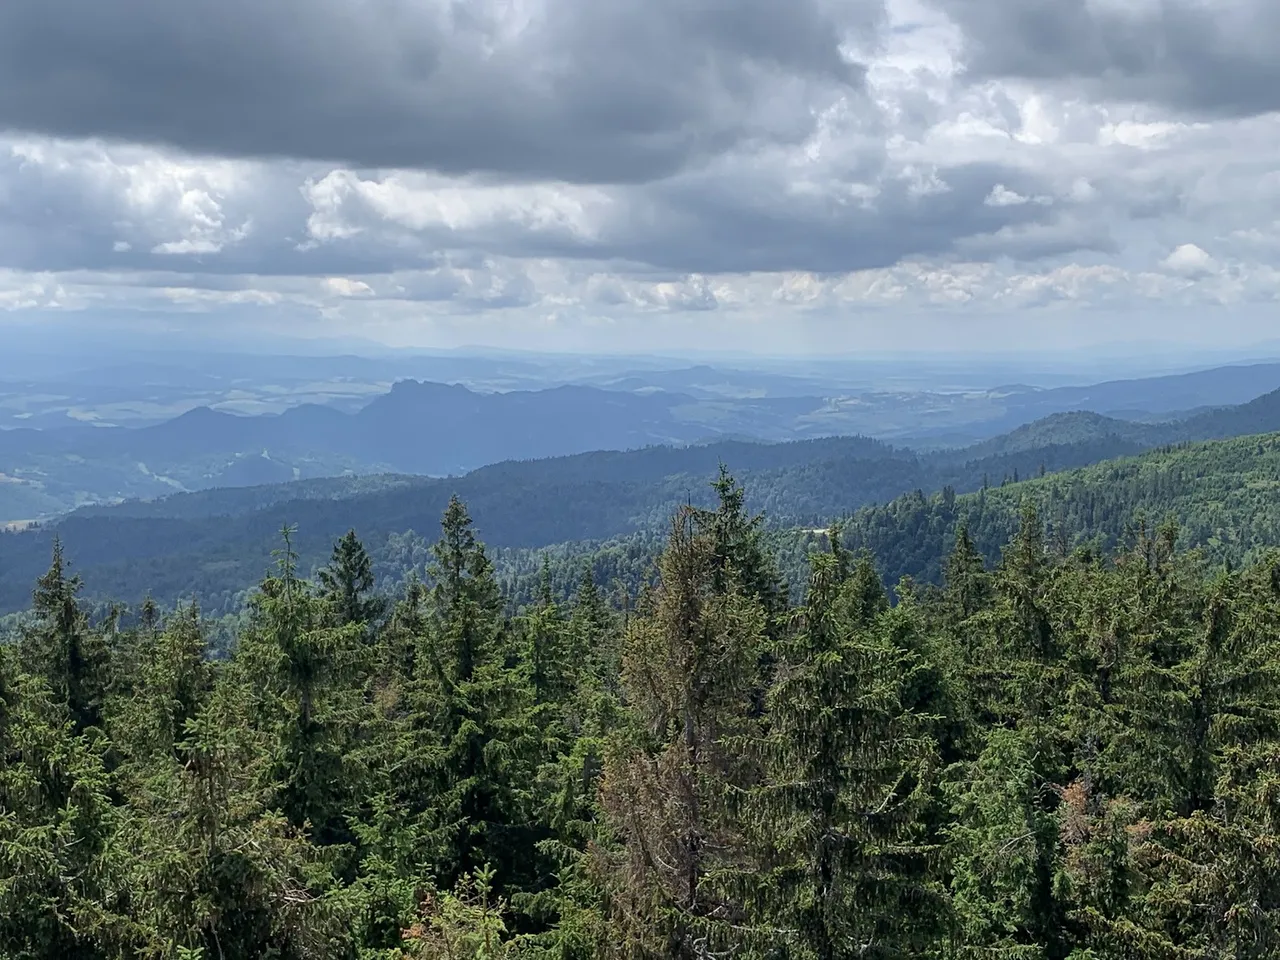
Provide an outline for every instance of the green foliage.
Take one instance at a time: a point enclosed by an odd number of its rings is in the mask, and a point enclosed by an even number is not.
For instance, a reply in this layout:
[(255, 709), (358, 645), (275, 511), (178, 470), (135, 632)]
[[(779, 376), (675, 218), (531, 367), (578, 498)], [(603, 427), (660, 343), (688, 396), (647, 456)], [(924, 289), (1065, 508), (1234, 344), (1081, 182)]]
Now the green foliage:
[(24, 661), (30, 671), (44, 678), (56, 702), (63, 706), (78, 732), (100, 724), (106, 676), (104, 665), (106, 653), (101, 636), (89, 629), (88, 620), (79, 598), (82, 582), (78, 577), (69, 576), (60, 541), (54, 540), (51, 567), (37, 582), (32, 605), (34, 623), (23, 632), (21, 645)]
[(946, 498), (910, 495), (858, 513), (844, 526), (851, 547), (871, 551), (891, 581), (903, 575), (937, 583), (958, 529), (964, 525), (974, 545), (989, 560), (994, 560), (1017, 527), (1021, 502), (1032, 501), (1048, 529), (1049, 545), (1059, 554), (1081, 545), (1112, 552), (1133, 541), (1145, 520), (1157, 523), (1169, 517), (1176, 518), (1179, 548), (1200, 548), (1212, 563), (1248, 564), (1280, 541), (1280, 512), (1276, 492), (1280, 485), (1280, 434), (1164, 448), (1136, 458), (1119, 460), (956, 497), (950, 504)]
[(335, 544), (329, 564), (317, 572), (322, 597), (333, 607), (333, 616), (339, 625), (372, 624), (380, 616), (384, 604), (381, 598), (373, 594), (375, 583), (371, 558), (352, 529)]
[[(370, 556), (353, 534), (343, 538), (315, 583), (304, 578), (292, 530), (241, 618), (211, 622), (193, 605), (123, 617), (116, 607), (86, 605), (59, 549), (13, 642), (0, 645), (0, 956), (19, 958), (357, 958), (639, 958), (1177, 960), (1276, 957), (1280, 943), (1280, 554), (1264, 552), (1265, 523), (1229, 570), (1213, 542), (1188, 552), (1189, 528), (1122, 517), (1126, 496), (1174, 506), (1194, 532), (1220, 509), (1264, 511), (1273, 439), (1173, 450), (1087, 472), (932, 501), (922, 496), (784, 541), (768, 532), (726, 470), (715, 483), (715, 504), (680, 509), (664, 542), (590, 566), (572, 553), (543, 557), (517, 599), (509, 595), (460, 498), (447, 503), (438, 539), (394, 606), (370, 588)], [(884, 587), (876, 565), (928, 551), (941, 583)], [(1218, 474), (1193, 477), (1190, 465), (1213, 460)], [(778, 574), (806, 563), (804, 582)], [(1094, 481), (1117, 480), (1115, 499)]]
[[(933, 776), (935, 746), (927, 736), (927, 719), (903, 708), (904, 679), (912, 673), (911, 655), (893, 643), (879, 580), (863, 558), (850, 573), (836, 548), (836, 553), (815, 556), (804, 606), (799, 611), (798, 630), (783, 645), (768, 703), (769, 731), (761, 745), (766, 759), (764, 778), (749, 793), (747, 808), (763, 869), (757, 876), (758, 918), (790, 956), (832, 960), (854, 950), (870, 956), (920, 956), (937, 941), (941, 891), (929, 878), (927, 834), (923, 816)], [(872, 583), (880, 593), (868, 596)]]
[(112, 804), (104, 742), (96, 729), (80, 733), (67, 714), (63, 691), (52, 692), (44, 678), (17, 672), (8, 651), (0, 648), (0, 819), (0, 956), (22, 958), (75, 956), (90, 958), (110, 956), (119, 945), (125, 923), (119, 898), (121, 865), (111, 844), (123, 811)]
[[(273, 533), (284, 524), (298, 524), (297, 548), (302, 571), (318, 570), (331, 562), (334, 543), (354, 525), (362, 533), (377, 580), (385, 590), (426, 574), (433, 525), (454, 493), (464, 498), (491, 548), (500, 582), (524, 578), (531, 599), (543, 550), (575, 552), (569, 564), (552, 572), (561, 598), (572, 592), (586, 555), (577, 543), (608, 544), (596, 573), (602, 585), (620, 576), (634, 591), (662, 549), (664, 521), (682, 504), (715, 510), (716, 491), (707, 489), (704, 478), (721, 460), (732, 463), (747, 487), (741, 520), (763, 511), (775, 529), (826, 527), (834, 518), (917, 491), (938, 491), (948, 509), (958, 495), (1140, 452), (1169, 442), (1231, 436), (1280, 428), (1279, 394), (1216, 416), (1173, 425), (1137, 424), (1080, 414), (1051, 418), (974, 447), (922, 454), (859, 437), (839, 437), (775, 444), (728, 442), (681, 448), (663, 447), (496, 464), (450, 480), (399, 476), (347, 477), (241, 489), (221, 489), (77, 511), (48, 528), (0, 536), (0, 612), (25, 607), (31, 583), (47, 563), (51, 535), (61, 536), (74, 552), (95, 601), (110, 596), (136, 605), (148, 591), (167, 604), (194, 599), (213, 616), (236, 613), (269, 564)], [(804, 584), (804, 549), (784, 553), (781, 566), (794, 588)], [(901, 566), (876, 548), (883, 568), (895, 582)], [(983, 549), (1000, 547), (1008, 529)]]
[(625, 950), (646, 954), (663, 948), (675, 957), (732, 948), (743, 908), (735, 896), (736, 875), (750, 867), (743, 855), (742, 826), (732, 815), (733, 792), (752, 780), (755, 763), (732, 744), (755, 728), (751, 705), (758, 656), (764, 640), (766, 613), (758, 597), (745, 594), (736, 578), (726, 577), (721, 555), (722, 531), (707, 517), (686, 509), (676, 517), (661, 564), (661, 581), (626, 635), (622, 685), (634, 726), (611, 754), (603, 782), (603, 805), (622, 842), (601, 867), (609, 877), (617, 934)]

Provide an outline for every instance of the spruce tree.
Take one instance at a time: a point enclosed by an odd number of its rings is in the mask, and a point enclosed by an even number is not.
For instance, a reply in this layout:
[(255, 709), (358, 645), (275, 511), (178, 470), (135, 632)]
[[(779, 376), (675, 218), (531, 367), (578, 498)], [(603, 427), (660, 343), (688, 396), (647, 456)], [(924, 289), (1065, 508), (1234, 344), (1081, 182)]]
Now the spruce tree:
[(79, 599), (82, 583), (79, 577), (69, 575), (60, 540), (55, 537), (50, 568), (38, 581), (33, 597), (32, 612), (35, 622), (22, 636), (22, 649), (27, 669), (45, 679), (56, 702), (65, 706), (77, 732), (101, 724), (103, 699), (109, 682), (108, 653), (101, 637), (90, 626)]
[(883, 612), (889, 608), (889, 600), (882, 580), (875, 567), (873, 558), (864, 551), (859, 554), (840, 590), (841, 603), (850, 626), (857, 628), (869, 626)]
[[(613, 934), (607, 922), (604, 891), (595, 868), (599, 859), (592, 852), (610, 846), (613, 840), (599, 810), (599, 783), (610, 736), (617, 730), (620, 720), (619, 688), (620, 648), (617, 619), (608, 610), (588, 567), (584, 571), (568, 622), (561, 621), (561, 659), (554, 661), (565, 664), (561, 698), (533, 706), (532, 723), (542, 731), (543, 754), (538, 771), (536, 795), (539, 819), (547, 834), (537, 848), (554, 880), (545, 890), (514, 896), (512, 904), (540, 926), (530, 943), (538, 955), (573, 960), (607, 956), (613, 945)], [(535, 622), (548, 608), (545, 591), (540, 608), (530, 615)]]
[(755, 779), (755, 767), (736, 744), (754, 728), (752, 699), (766, 616), (759, 599), (726, 580), (716, 538), (705, 530), (690, 509), (677, 515), (660, 565), (661, 579), (644, 615), (633, 620), (626, 639), (623, 686), (634, 724), (633, 735), (618, 734), (606, 768), (602, 797), (610, 827), (623, 845), (602, 867), (608, 877), (613, 920), (620, 948), (637, 955), (688, 958), (738, 949), (746, 922), (741, 893), (742, 876), (749, 868), (741, 823), (731, 813), (731, 793)]
[(115, 705), (116, 720), (110, 726), (113, 738), (118, 746), (130, 752), (145, 767), (160, 755), (183, 761), (179, 746), (185, 738), (187, 726), (199, 712), (210, 694), (215, 678), (214, 664), (207, 658), (207, 648), (199, 609), (193, 604), (175, 612), (159, 629), (149, 644), (139, 651), (134, 691), (131, 696)]
[(769, 737), (763, 742), (767, 759), (765, 782), (752, 792), (748, 809), (764, 869), (759, 877), (756, 924), (769, 929), (787, 957), (827, 960), (854, 956), (911, 957), (927, 955), (937, 943), (940, 893), (928, 880), (928, 853), (922, 827), (934, 748), (919, 719), (904, 710), (899, 693), (910, 659), (876, 628), (878, 577), (865, 557), (844, 580), (838, 555), (822, 554), (812, 557), (812, 575), (796, 633), (786, 641), (768, 701)]
[(98, 960), (124, 955), (128, 947), (127, 918), (121, 911), (120, 893), (125, 889), (122, 856), (126, 849), (115, 844), (115, 833), (120, 814), (112, 803), (112, 782), (105, 763), (105, 744), (96, 728), (79, 732), (65, 705), (65, 688), (54, 695), (44, 677), (18, 671), (5, 646), (0, 644), (0, 957), (49, 958), (73, 957)]
[(518, 664), (493, 569), (463, 504), (455, 495), (444, 512), (440, 539), (432, 549), (430, 611), (416, 660), (407, 725), (413, 743), (405, 757), (402, 789), (410, 785), (419, 796), (406, 797), (406, 806), (417, 820), (420, 842), (438, 865), (437, 876), (448, 886), (489, 865), (495, 870), (495, 881), (503, 892), (534, 885), (538, 861), (533, 846), (542, 835), (533, 823), (530, 789), (539, 754), (538, 730), (527, 722), (530, 692)]
[(472, 521), (462, 501), (456, 495), (451, 498), (441, 521), (442, 536), (432, 548), (433, 563), (429, 571), (433, 581), (432, 606), (438, 656), (436, 666), (442, 677), (455, 684), (470, 682), (478, 665), (502, 654), (500, 646), (503, 641), (502, 600), (491, 563), (472, 530)]
[(333, 882), (332, 866), (311, 841), (269, 806), (271, 794), (262, 787), (271, 783), (278, 768), (273, 750), (274, 731), (256, 728), (241, 678), (224, 674), (186, 727), (167, 777), (157, 777), (134, 800), (120, 845), (135, 853), (126, 886), (136, 946), (130, 955), (165, 957), (274, 957), (285, 960), (351, 955), (350, 920), (342, 915), (340, 899), (326, 896)]
[(536, 606), (524, 618), (525, 648), (523, 657), (535, 705), (561, 704), (575, 684), (575, 674), (581, 663), (575, 663), (570, 645), (570, 633), (552, 593), (549, 565), (544, 557)]
[(365, 666), (363, 652), (358, 648), (359, 624), (335, 627), (327, 616), (327, 606), (298, 575), (291, 529), (283, 530), (283, 546), (277, 553), (277, 571), (263, 581), (252, 601), (251, 620), (236, 661), (248, 687), (263, 686), (263, 722), (274, 726), (278, 739), (278, 796), (281, 809), (294, 826), (308, 824), (320, 842), (337, 842), (349, 838), (342, 814), (343, 797), (358, 787), (354, 772), (344, 760), (359, 710), (358, 691), (351, 682)]
[(1191, 956), (1261, 959), (1280, 952), (1280, 872), (1274, 853), (1280, 846), (1280, 667), (1280, 558), (1273, 556), (1246, 573), (1222, 573), (1208, 586), (1200, 644), (1185, 666), (1193, 683), (1192, 704), (1182, 733), (1191, 748), (1186, 813), (1158, 821), (1140, 833), (1137, 857), (1149, 884), (1141, 914), (1171, 955), (1177, 949)]
[(983, 560), (970, 535), (967, 523), (962, 521), (957, 526), (955, 542), (946, 564), (943, 582), (946, 614), (954, 625), (976, 614), (987, 604), (990, 596), (990, 584)]
[(569, 626), (570, 646), (571, 654), (604, 689), (618, 692), (621, 675), (621, 635), (616, 620), (596, 582), (591, 565), (587, 563), (584, 567), (573, 602)]
[(1070, 744), (1062, 729), (1061, 700), (1069, 681), (1050, 610), (1054, 572), (1046, 554), (1043, 529), (1033, 502), (1027, 497), (1022, 504), (1020, 529), (1006, 549), (992, 584), (993, 600), (986, 609), (963, 623), (971, 637), (969, 677), (974, 690), (973, 716), (987, 731), (975, 757), (955, 769), (948, 787), (954, 822), (949, 830), (953, 872), (953, 896), (968, 955), (1057, 959), (1067, 957), (1080, 941), (1081, 931), (1069, 918), (1071, 906), (1057, 882), (1061, 869), (1059, 822), (1062, 793), (1071, 780)]
[(1067, 907), (1055, 892), (1060, 825), (1054, 791), (1038, 755), (1040, 743), (1032, 730), (992, 728), (978, 757), (955, 773), (948, 785), (953, 821), (948, 831), (952, 897), (957, 918), (959, 957), (1022, 960), (1064, 960), (1074, 948), (1076, 935), (1066, 920)]
[(710, 538), (715, 559), (713, 578), (715, 589), (722, 593), (729, 592), (731, 579), (740, 592), (758, 602), (769, 616), (773, 616), (781, 612), (785, 602), (785, 593), (773, 559), (766, 553), (763, 542), (763, 515), (747, 514), (745, 490), (734, 478), (725, 465), (721, 463), (717, 477), (711, 484), (716, 494), (717, 504), (713, 510), (698, 509), (692, 513), (698, 528)]
[(352, 529), (334, 544), (329, 564), (317, 571), (321, 597), (332, 605), (337, 624), (343, 626), (357, 624), (366, 627), (374, 622), (381, 615), (384, 605), (382, 598), (373, 594), (375, 584), (370, 557)]

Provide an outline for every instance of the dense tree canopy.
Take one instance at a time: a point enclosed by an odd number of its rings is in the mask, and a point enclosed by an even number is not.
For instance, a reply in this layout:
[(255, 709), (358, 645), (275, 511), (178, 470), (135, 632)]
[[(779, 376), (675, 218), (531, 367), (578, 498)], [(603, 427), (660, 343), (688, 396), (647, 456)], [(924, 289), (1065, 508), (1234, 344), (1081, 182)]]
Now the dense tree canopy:
[[(1117, 494), (1056, 486), (1053, 477), (966, 498), (914, 499), (895, 508), (893, 525), (864, 516), (778, 551), (727, 471), (716, 481), (712, 505), (678, 510), (661, 543), (634, 555), (642, 576), (582, 555), (548, 557), (524, 579), (502, 578), (461, 500), (451, 500), (420, 572), (385, 598), (373, 587), (370, 556), (351, 532), (313, 582), (302, 576), (291, 530), (218, 658), (210, 658), (210, 626), (194, 605), (120, 615), (88, 608), (61, 547), (35, 588), (31, 614), (0, 654), (0, 957), (29, 958), (718, 958), (1033, 958), (1037, 960), (1215, 960), (1280, 956), (1280, 559), (1257, 533), (1243, 562), (1228, 567), (1182, 548), (1185, 531), (1120, 516), (1123, 491), (1156, 493), (1177, 468), (1177, 450), (1157, 469), (1116, 466)], [(934, 585), (904, 579), (886, 591), (871, 548), (893, 529), (906, 559), (940, 539)], [(1200, 524), (1220, 508), (1203, 500)]]

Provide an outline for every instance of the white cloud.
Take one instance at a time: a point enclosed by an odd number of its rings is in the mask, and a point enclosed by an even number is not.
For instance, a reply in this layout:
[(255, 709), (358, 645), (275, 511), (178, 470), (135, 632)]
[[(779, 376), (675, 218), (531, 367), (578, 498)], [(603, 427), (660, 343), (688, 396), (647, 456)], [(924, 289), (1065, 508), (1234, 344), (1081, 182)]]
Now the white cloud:
[(989, 206), (999, 207), (1020, 205), (1029, 202), (1029, 198), (1007, 188), (1002, 184), (996, 184), (984, 202)]
[[(51, 261), (80, 248), (85, 259), (144, 250), (165, 257), (216, 254), (247, 239), (255, 226), (246, 201), (259, 171), (258, 165), (221, 160), (185, 158), (151, 148), (23, 137), (0, 142), (0, 179), (9, 189), (0, 189), (0, 215), (23, 229), (26, 242), (37, 253), (53, 240), (61, 247), (46, 254)], [(24, 236), (0, 232), (0, 243), (21, 244)], [(14, 255), (0, 246), (0, 256)]]
[(496, 228), (579, 243), (597, 238), (600, 221), (609, 214), (614, 201), (605, 190), (567, 185), (486, 185), (403, 171), (380, 176), (364, 176), (349, 170), (334, 170), (318, 180), (305, 182), (301, 191), (313, 209), (307, 221), (307, 231), (313, 241), (345, 240), (369, 232), (395, 228), (419, 234), (460, 235)]
[(351, 297), (372, 295), (374, 291), (370, 285), (362, 281), (343, 277), (327, 277), (324, 281), (325, 288), (328, 293), (338, 297)]
[[(1196, 128), (1187, 124), (1164, 121), (1143, 123), (1130, 120), (1123, 120), (1116, 123), (1109, 123), (1102, 126), (1098, 132), (1099, 143), (1105, 146), (1117, 145), (1146, 150), (1152, 150), (1166, 147), (1170, 139), (1180, 132)], [(1205, 126), (1201, 125), (1195, 125), (1201, 130)]]
[[(1268, 331), (1253, 307), (1276, 301), (1280, 263), (1280, 115), (1263, 110), (1189, 110), (1182, 96), (1119, 94), (1113, 84), (1011, 68), (977, 70), (975, 39), (989, 24), (971, 10), (1004, 11), (1001, 0), (976, 0), (966, 14), (951, 0), (889, 0), (879, 33), (864, 18), (842, 23), (844, 61), (866, 62), (866, 85), (808, 76), (800, 51), (829, 49), (818, 33), (753, 40), (750, 34), (694, 38), (705, 46), (787, 43), (788, 70), (737, 95), (702, 77), (690, 92), (704, 98), (680, 113), (677, 94), (664, 87), (647, 135), (637, 114), (592, 113), (575, 100), (574, 123), (590, 119), (599, 130), (543, 130), (601, 154), (575, 159), (529, 124), (516, 131), (529, 157), (479, 155), (513, 148), (496, 127), (487, 134), (450, 115), (447, 128), (467, 134), (448, 173), (406, 168), (362, 168), (343, 161), (217, 157), (157, 146), (0, 133), (0, 307), (8, 311), (170, 309), (218, 315), (232, 309), (272, 326), (328, 319), (326, 329), (423, 343), (472, 331), (506, 345), (537, 346), (551, 338), (598, 348), (677, 345), (718, 336), (783, 349), (827, 336), (875, 339), (893, 331), (910, 346), (929, 342), (913, 331), (963, 325), (973, 346), (1002, 344), (1005, 312), (1018, 311), (1021, 337), (1125, 338), (1125, 323), (1162, 335), (1141, 317), (1166, 310), (1220, 311), (1202, 330), (1243, 340)], [(619, 102), (642, 108), (644, 86), (597, 50), (576, 66), (618, 85)], [(542, 7), (485, 4), (496, 51), (520, 38), (519, 13)], [(643, 135), (642, 158), (612, 179), (603, 175), (617, 146)], [(775, 24), (775, 0), (753, 0), (742, 11)], [(404, 134), (415, 151), (445, 149), (415, 129)], [(804, 3), (813, 24), (830, 26), (825, 2)], [(396, 130), (388, 125), (376, 151), (394, 154)], [(717, 106), (742, 110), (720, 124), (708, 121)], [(538, 103), (543, 116), (563, 116), (560, 104)], [(576, 38), (555, 40), (577, 56)], [(1147, 17), (1134, 7), (1124, 23)]]
[(1162, 266), (1171, 271), (1189, 277), (1201, 277), (1211, 275), (1217, 272), (1219, 267), (1213, 257), (1200, 247), (1193, 243), (1187, 243), (1177, 246), (1162, 262)]

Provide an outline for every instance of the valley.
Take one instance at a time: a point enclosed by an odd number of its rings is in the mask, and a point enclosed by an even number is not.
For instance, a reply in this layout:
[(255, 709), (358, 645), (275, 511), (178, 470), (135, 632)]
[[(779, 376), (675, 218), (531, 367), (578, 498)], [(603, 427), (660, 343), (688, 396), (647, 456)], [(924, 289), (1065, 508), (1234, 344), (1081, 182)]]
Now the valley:
[[(207, 401), (196, 379), (173, 371), (157, 388), (149, 368), (136, 363), (100, 373), (112, 396), (142, 396), (155, 389), (169, 390), (167, 404), (191, 405), (176, 417), (114, 417), (104, 407), (92, 416), (25, 410), (0, 431), (0, 522), (54, 517), (85, 505), (161, 497), (170, 493), (385, 472), (457, 477), (492, 463), (664, 445), (697, 445), (737, 439), (772, 443), (858, 434), (922, 452), (960, 450), (985, 440), (989, 452), (1001, 445), (1042, 442), (1018, 429), (1034, 422), (1054, 434), (1047, 445), (1063, 441), (1069, 430), (1127, 438), (1140, 447), (1174, 436), (1208, 437), (1236, 429), (1212, 427), (1213, 410), (1239, 405), (1280, 386), (1280, 364), (1262, 363), (1079, 386), (976, 388), (933, 370), (934, 389), (868, 390), (892, 375), (893, 368), (847, 372), (844, 380), (802, 368), (790, 373), (764, 373), (705, 365), (674, 369), (628, 369), (616, 358), (610, 371), (585, 374), (581, 364), (516, 364), (494, 360), (351, 361), (350, 368), (385, 377), (414, 366), (453, 374), (450, 382), (348, 379), (345, 398), (315, 392), (316, 376), (336, 374), (347, 358), (286, 358), (274, 363), (298, 379), (263, 380), (269, 360), (253, 364), (241, 357), (223, 373), (205, 375), (235, 391), (272, 395), (276, 406)], [(1061, 414), (1086, 411), (1107, 419), (1105, 424), (1045, 420)], [(1199, 431), (1168, 425), (1172, 421), (1200, 423)], [(26, 394), (30, 404), (53, 397)], [(11, 390), (35, 389), (19, 382)]]
[[(627, 568), (609, 574), (635, 586), (642, 580), (665, 521), (681, 503), (705, 503), (711, 494), (708, 483), (723, 463), (746, 485), (749, 508), (763, 512), (775, 532), (847, 519), (850, 541), (870, 548), (893, 583), (901, 574), (936, 581), (943, 543), (953, 534), (958, 513), (938, 512), (936, 495), (957, 495), (950, 510), (967, 510), (973, 495), (1006, 510), (982, 515), (981, 547), (1003, 542), (1013, 521), (1008, 491), (1075, 490), (1097, 502), (1101, 474), (1071, 470), (1114, 462), (1157, 448), (1280, 431), (1280, 390), (1234, 407), (1220, 408), (1166, 423), (1137, 423), (1083, 412), (1058, 414), (966, 448), (918, 452), (869, 438), (835, 437), (775, 444), (737, 440), (502, 462), (452, 477), (434, 478), (403, 474), (352, 475), (172, 495), (155, 500), (83, 507), (48, 524), (0, 539), (0, 613), (20, 610), (56, 536), (84, 575), (90, 596), (138, 604), (147, 593), (166, 604), (196, 598), (210, 615), (234, 614), (269, 564), (283, 527), (296, 527), (293, 542), (305, 569), (320, 565), (334, 540), (353, 527), (369, 546), (381, 581), (402, 586), (410, 575), (425, 575), (426, 546), (451, 495), (466, 501), (486, 542), (503, 553), (516, 594), (527, 591), (538, 551), (553, 548), (567, 565), (556, 579), (567, 590), (590, 555), (625, 556)], [(1136, 509), (1187, 511), (1179, 502), (1149, 504), (1133, 492), (1108, 507), (1106, 533), (1113, 543)], [(1238, 560), (1250, 554), (1235, 533), (1220, 554)], [(1188, 526), (1202, 546), (1221, 544), (1198, 526)], [(807, 548), (793, 547), (792, 564), (801, 565)], [(222, 415), (199, 414), (222, 429)], [(1234, 474), (1221, 480), (1237, 487), (1245, 481)], [(1190, 469), (1174, 485), (1182, 490)]]

